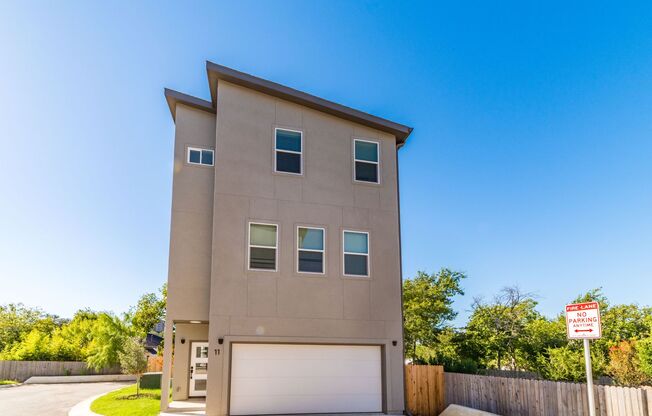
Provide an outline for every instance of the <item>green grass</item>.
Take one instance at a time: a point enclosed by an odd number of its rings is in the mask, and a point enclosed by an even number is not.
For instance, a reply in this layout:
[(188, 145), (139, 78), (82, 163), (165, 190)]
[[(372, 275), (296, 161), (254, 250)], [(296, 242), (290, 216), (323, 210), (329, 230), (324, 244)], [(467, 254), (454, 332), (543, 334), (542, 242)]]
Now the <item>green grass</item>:
[(18, 384), (18, 382), (14, 380), (0, 380), (0, 385), (5, 385)]
[(158, 415), (160, 408), (160, 389), (140, 389), (140, 398), (136, 398), (136, 384), (114, 391), (100, 397), (91, 403), (91, 409), (92, 411), (101, 415), (110, 416), (153, 416)]

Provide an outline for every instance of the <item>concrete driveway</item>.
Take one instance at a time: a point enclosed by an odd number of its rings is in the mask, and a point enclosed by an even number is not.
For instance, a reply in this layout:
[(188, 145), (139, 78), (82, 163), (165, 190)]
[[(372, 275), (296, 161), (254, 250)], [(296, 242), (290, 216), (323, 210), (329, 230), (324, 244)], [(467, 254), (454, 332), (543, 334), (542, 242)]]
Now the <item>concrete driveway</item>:
[(67, 416), (71, 407), (87, 398), (107, 392), (134, 383), (104, 382), (101, 383), (42, 384), (23, 385), (16, 387), (0, 388), (0, 415), (7, 416), (46, 416)]

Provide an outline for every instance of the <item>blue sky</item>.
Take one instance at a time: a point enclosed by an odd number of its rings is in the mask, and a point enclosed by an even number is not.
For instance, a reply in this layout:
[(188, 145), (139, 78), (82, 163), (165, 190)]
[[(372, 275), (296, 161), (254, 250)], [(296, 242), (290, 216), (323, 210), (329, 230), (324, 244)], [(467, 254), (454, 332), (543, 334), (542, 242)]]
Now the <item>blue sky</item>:
[(404, 275), (447, 267), (467, 272), (466, 295), (455, 302), (463, 320), (474, 296), (490, 297), (505, 285), (518, 284), (523, 290), (538, 293), (542, 312), (553, 316), (578, 293), (600, 285), (614, 302), (652, 304), (652, 42), (652, 3), (550, 2), (355, 2), (333, 0), (285, 2), (0, 2), (0, 286), (0, 303), (23, 302), (67, 317), (81, 307), (122, 312), (143, 292), (155, 290), (166, 280), (171, 188), (173, 124), (162, 93), (165, 86), (208, 99), (205, 60), (211, 60), (415, 127), (414, 133), (400, 153)]

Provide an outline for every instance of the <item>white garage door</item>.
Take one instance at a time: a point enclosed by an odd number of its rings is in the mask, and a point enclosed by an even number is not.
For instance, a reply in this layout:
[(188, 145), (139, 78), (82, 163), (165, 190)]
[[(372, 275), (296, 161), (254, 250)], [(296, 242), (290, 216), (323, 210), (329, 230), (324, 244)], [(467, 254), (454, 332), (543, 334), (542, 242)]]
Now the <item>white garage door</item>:
[(381, 366), (381, 354), (379, 346), (353, 346), (266, 344), (233, 344), (232, 355), (230, 409), (231, 415), (357, 412), (382, 412)]

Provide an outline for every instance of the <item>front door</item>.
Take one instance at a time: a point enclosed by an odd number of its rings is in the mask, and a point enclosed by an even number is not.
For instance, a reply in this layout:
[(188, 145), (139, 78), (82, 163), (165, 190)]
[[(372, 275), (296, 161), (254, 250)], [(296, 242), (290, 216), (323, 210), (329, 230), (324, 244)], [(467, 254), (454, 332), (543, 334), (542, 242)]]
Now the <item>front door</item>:
[(208, 342), (192, 342), (191, 345), (190, 370), (189, 391), (189, 397), (195, 397), (206, 396), (207, 371), (208, 361)]

